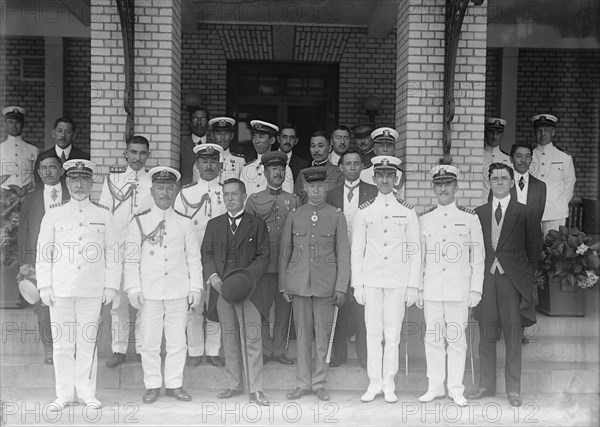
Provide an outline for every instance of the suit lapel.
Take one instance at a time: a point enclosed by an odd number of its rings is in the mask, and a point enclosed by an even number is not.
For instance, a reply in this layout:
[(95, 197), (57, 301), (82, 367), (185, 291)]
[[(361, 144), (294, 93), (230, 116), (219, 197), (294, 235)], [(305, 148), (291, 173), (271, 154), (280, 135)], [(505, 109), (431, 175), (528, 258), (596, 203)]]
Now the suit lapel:
[(517, 216), (516, 211), (516, 199), (511, 197), (511, 199), (507, 207), (506, 211), (496, 250), (498, 250), (508, 238), (512, 231), (516, 223)]
[(254, 225), (254, 221), (249, 214), (244, 214), (236, 231), (234, 235), (234, 239), (236, 248), (243, 242), (250, 229)]
[(491, 222), (492, 218), (491, 214), (492, 208), (492, 202), (490, 201), (484, 205), (480, 209), (479, 207), (481, 213), (480, 220), (484, 237), (484, 244), (486, 248), (491, 246)]

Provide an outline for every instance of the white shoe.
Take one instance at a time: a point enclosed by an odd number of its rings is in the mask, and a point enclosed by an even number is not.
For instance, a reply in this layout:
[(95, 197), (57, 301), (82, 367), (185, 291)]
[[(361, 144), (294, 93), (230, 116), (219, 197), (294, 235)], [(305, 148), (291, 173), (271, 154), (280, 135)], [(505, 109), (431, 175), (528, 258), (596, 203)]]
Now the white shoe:
[(464, 407), (467, 406), (467, 402), (468, 403), (465, 397), (461, 394), (460, 395), (452, 396), (449, 397), (454, 401), (454, 403), (460, 407)]
[(445, 397), (445, 393), (442, 392), (428, 391), (418, 399), (419, 402), (424, 403), (430, 402), (436, 399), (443, 398)]
[(360, 400), (364, 403), (367, 403), (373, 401), (377, 395), (379, 395), (381, 392), (369, 390), (368, 390), (361, 396)]
[(72, 399), (60, 398), (56, 398), (56, 399), (48, 404), (49, 406), (50, 411), (54, 411), (56, 412), (61, 411), (71, 404), (72, 403)]
[(94, 397), (90, 397), (92, 398), (82, 398), (81, 400), (84, 405), (89, 408), (91, 408), (100, 409), (102, 405), (100, 401)]
[(385, 402), (390, 403), (396, 403), (398, 400), (397, 396), (395, 395), (394, 391), (388, 391), (384, 392), (384, 398)]

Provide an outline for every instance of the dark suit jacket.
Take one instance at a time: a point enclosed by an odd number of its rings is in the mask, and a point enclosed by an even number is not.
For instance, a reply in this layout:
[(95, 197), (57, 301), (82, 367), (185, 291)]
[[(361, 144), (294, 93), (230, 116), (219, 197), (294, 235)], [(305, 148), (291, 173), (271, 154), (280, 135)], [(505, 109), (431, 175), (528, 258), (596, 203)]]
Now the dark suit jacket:
[[(90, 160), (90, 154), (85, 152), (84, 151), (79, 149), (74, 145), (72, 145), (71, 150), (68, 157), (67, 156), (67, 160), (75, 159), (79, 159)], [(52, 147), (40, 153), (40, 155), (45, 154), (52, 152), (55, 152), (55, 146), (52, 146)], [(37, 169), (37, 160), (36, 162), (36, 171)]]
[(187, 135), (181, 138), (180, 149), (180, 166), (179, 170), (181, 174), (181, 185), (185, 185), (193, 182), (193, 169), (195, 161), (195, 155), (193, 149), (195, 145), (190, 135)]
[[(530, 215), (540, 223), (541, 222), (545, 207), (547, 190), (546, 184), (542, 181), (529, 174), (529, 186), (527, 196), (527, 201), (526, 205)], [(516, 189), (517, 183), (510, 189), (511, 198), (517, 199)], [(491, 201), (493, 196), (491, 190), (490, 191), (488, 197), (488, 202)]]
[[(344, 183), (328, 192), (326, 198), (326, 203), (343, 210), (344, 206)], [(367, 201), (376, 197), (378, 193), (378, 190), (376, 186), (360, 181), (358, 189), (359, 193), (359, 199), (358, 201), (359, 205)]]
[(298, 175), (301, 170), (310, 166), (310, 162), (303, 158), (297, 155), (292, 152), (292, 155), (289, 162), (289, 166), (292, 172), (294, 183), (296, 182)]
[[(246, 212), (243, 217), (233, 238), (236, 246), (236, 256), (235, 262), (228, 262), (227, 271), (237, 268), (245, 268), (256, 278), (256, 288), (250, 298), (258, 310), (264, 317), (268, 316), (267, 307), (263, 307), (263, 297), (259, 279), (266, 270), (269, 260), (269, 241), (267, 227), (264, 221)], [(205, 283), (214, 272), (223, 279), (226, 271), (227, 237), (229, 230), (229, 221), (226, 213), (212, 219), (208, 222), (201, 248), (204, 279)], [(216, 309), (216, 303), (219, 294), (211, 285), (210, 290), (208, 318), (212, 320), (217, 318)]]
[[(485, 249), (485, 272), (484, 281), (492, 278), (490, 272), (493, 261), (497, 257), (508, 278), (521, 296), (520, 307), (522, 326), (527, 327), (535, 323), (535, 316), (534, 305), (532, 296), (535, 270), (541, 255), (541, 226), (527, 210), (526, 206), (517, 202), (515, 197), (511, 197), (505, 213), (505, 217), (496, 250), (493, 249), (491, 238), (492, 205), (491, 201), (475, 209), (481, 223), (483, 232)], [(479, 304), (474, 311), (475, 319), (480, 320)]]
[[(20, 214), (18, 233), (18, 253), (19, 265), (29, 264), (35, 268), (36, 260), (36, 248), (38, 236), (42, 219), (45, 213), (43, 194), (43, 186), (26, 195), (23, 201)], [(61, 180), (62, 194), (62, 202), (68, 200), (70, 196), (65, 184)]]

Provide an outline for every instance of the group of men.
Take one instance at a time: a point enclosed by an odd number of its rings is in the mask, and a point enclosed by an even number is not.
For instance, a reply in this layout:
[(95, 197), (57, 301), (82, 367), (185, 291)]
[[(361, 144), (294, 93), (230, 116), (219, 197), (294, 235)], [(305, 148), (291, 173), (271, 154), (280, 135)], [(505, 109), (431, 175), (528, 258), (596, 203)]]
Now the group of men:
[[(270, 404), (263, 392), (263, 364), (273, 361), (286, 365), (295, 364), (286, 353), (293, 318), (297, 345), (296, 388), (285, 396), (293, 400), (314, 392), (321, 401), (331, 399), (326, 388), (327, 370), (347, 361), (347, 337), (355, 333), (358, 361), (367, 372), (370, 384), (360, 400), (370, 402), (380, 393), (388, 403), (396, 402), (395, 387), (401, 329), (406, 307), (415, 304), (425, 312), (428, 391), (418, 400), (427, 402), (447, 394), (457, 405), (465, 406), (463, 379), (467, 346), (465, 328), (471, 307), (480, 325), (481, 382), (474, 399), (496, 394), (496, 343), (502, 335), (507, 344), (506, 387), (510, 404), (520, 406), (521, 340), (517, 331), (535, 321), (532, 297), (534, 272), (541, 252), (542, 233), (565, 222), (575, 179), (571, 157), (551, 144), (557, 118), (546, 113), (532, 118), (538, 146), (515, 143), (506, 162), (498, 149), (505, 120), (486, 119), (485, 180), (489, 186), (488, 202), (472, 211), (455, 203), (461, 173), (455, 165), (438, 165), (431, 170), (431, 182), (438, 204), (421, 215), (400, 196), (405, 177), (394, 151), (400, 138), (395, 129), (361, 124), (352, 128), (357, 149), (351, 148), (351, 129), (340, 125), (330, 133), (315, 131), (310, 140), (311, 164), (292, 153), (298, 141), (296, 127), (254, 120), (250, 123), (256, 158), (248, 163), (228, 149), (234, 137), (235, 119), (228, 117), (209, 118), (205, 107), (190, 110), (191, 137), (182, 139), (180, 171), (161, 165), (146, 172), (151, 143), (143, 136), (132, 136), (125, 149), (126, 168), (111, 170), (104, 182), (99, 204), (89, 199), (96, 166), (74, 146), (75, 124), (65, 117), (56, 121), (53, 134), (57, 146), (39, 154), (12, 129), (23, 125), (25, 112), (18, 106), (3, 111), (10, 136), (1, 149), (15, 146), (20, 184), (33, 186), (33, 176), (24, 181), (27, 161), (42, 182), (24, 199), (19, 244), (20, 264), (34, 271), (41, 300), (37, 305), (40, 331), (47, 331), (50, 320), (64, 329), (73, 324), (98, 326), (102, 303), (111, 304), (113, 355), (106, 364), (111, 368), (124, 363), (130, 340), (130, 305), (138, 311), (135, 329), (135, 347), (144, 372), (144, 403), (156, 402), (164, 382), (166, 394), (187, 402), (192, 398), (183, 388), (183, 365), (198, 366), (203, 356), (214, 366), (225, 366), (229, 387), (216, 397), (226, 399), (247, 391), (258, 405)], [(77, 397), (87, 405), (101, 406), (95, 395), (96, 347), (86, 328), (76, 328), (76, 333), (45, 337), (46, 362), (55, 364), (57, 408), (63, 408)], [(254, 285), (247, 297), (235, 305), (227, 296), (241, 269)], [(161, 372), (161, 337), (167, 339), (164, 376)], [(258, 332), (251, 338), (247, 334), (253, 324)], [(451, 328), (458, 339), (448, 337)], [(276, 141), (280, 151), (271, 151)]]

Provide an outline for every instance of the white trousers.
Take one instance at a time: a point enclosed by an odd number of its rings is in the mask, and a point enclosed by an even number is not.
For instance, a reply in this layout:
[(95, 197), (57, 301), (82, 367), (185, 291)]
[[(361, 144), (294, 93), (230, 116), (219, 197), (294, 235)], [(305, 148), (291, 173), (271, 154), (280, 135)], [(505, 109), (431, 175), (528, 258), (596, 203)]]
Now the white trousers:
[(188, 303), (187, 297), (169, 300), (145, 300), (138, 312), (141, 319), (141, 328), (140, 332), (143, 344), (141, 348), (142, 362), (144, 377), (144, 384), (147, 389), (162, 387), (163, 379), (161, 372), (161, 348), (163, 332), (166, 340), (166, 353), (164, 372), (164, 382), (166, 388), (177, 388), (183, 385), (183, 373), (187, 350), (185, 332), (187, 319)]
[(463, 396), (464, 390), (463, 383), (467, 348), (466, 329), (468, 318), (468, 301), (434, 301), (424, 300), (424, 315), (426, 324), (425, 345), (427, 365), (427, 374), (429, 381), (428, 391), (433, 391), (440, 394), (445, 394), (444, 385), (446, 378), (446, 362), (448, 367), (447, 383), (448, 393), (451, 397), (458, 396)]
[(95, 397), (96, 389), (97, 363), (97, 354), (94, 350), (98, 331), (98, 320), (102, 303), (102, 297), (56, 297), (54, 305), (50, 307), (50, 312), (54, 342), (53, 353), (57, 398), (73, 400), (76, 392), (78, 398), (83, 399)]
[[(126, 354), (130, 340), (130, 330), (131, 326), (130, 322), (129, 301), (126, 293), (121, 290), (116, 293), (112, 303), (111, 315), (112, 351), (118, 353)], [(134, 328), (135, 346), (136, 353), (140, 353), (141, 346), (139, 329), (140, 327), (140, 315), (136, 316)]]
[(219, 356), (221, 344), (221, 332), (220, 323), (206, 319), (203, 315), (204, 307), (208, 308), (208, 297), (204, 297), (204, 304), (189, 311), (187, 325), (187, 337), (188, 353), (190, 357), (207, 356)]
[[(367, 373), (370, 381), (369, 390), (376, 392), (395, 392), (395, 378), (399, 365), (399, 346), (401, 335), (402, 324), (405, 312), (405, 302), (406, 288), (396, 289), (365, 287), (365, 319), (367, 338)], [(386, 341), (383, 347), (381, 341)]]

